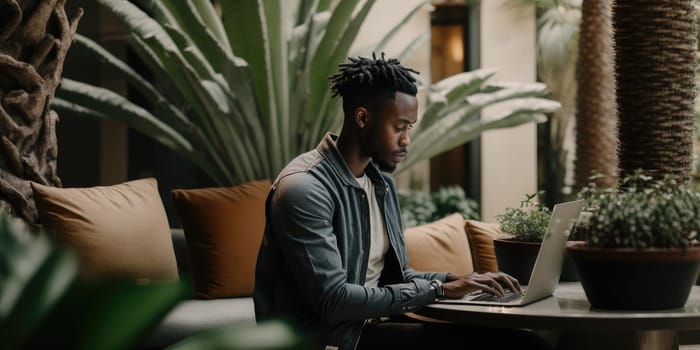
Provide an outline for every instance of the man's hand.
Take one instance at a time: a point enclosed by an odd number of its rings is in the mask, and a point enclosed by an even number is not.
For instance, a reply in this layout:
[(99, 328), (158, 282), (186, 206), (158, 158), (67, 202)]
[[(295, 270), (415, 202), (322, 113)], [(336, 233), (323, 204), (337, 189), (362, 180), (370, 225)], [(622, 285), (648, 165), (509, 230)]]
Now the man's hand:
[(504, 287), (516, 292), (520, 291), (521, 287), (518, 281), (513, 277), (502, 272), (490, 272), (482, 274), (474, 273), (462, 276), (459, 276), (449, 273), (443, 286), (445, 293), (445, 297), (450, 298), (460, 298), (467, 294), (479, 290), (496, 295), (500, 298), (504, 297)]

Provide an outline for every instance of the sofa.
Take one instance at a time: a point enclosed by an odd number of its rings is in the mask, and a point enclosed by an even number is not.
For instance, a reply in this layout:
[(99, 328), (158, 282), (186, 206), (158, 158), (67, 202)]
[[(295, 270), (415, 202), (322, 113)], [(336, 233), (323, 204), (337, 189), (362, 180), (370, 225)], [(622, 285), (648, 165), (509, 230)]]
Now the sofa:
[[(264, 202), (271, 183), (267, 180), (255, 181), (232, 187), (177, 189), (170, 192), (182, 222), (182, 228), (170, 228), (155, 178), (145, 178), (114, 185), (83, 188), (55, 188), (32, 183), (34, 195), (42, 225), (58, 240), (73, 248), (79, 254), (81, 274), (86, 278), (113, 276), (129, 277), (143, 283), (151, 281), (175, 281), (182, 278), (191, 278), (193, 287), (191, 296), (171, 309), (156, 327), (144, 337), (137, 347), (141, 349), (159, 349), (196, 334), (224, 325), (255, 325), (252, 297), (255, 265), (264, 227)], [(435, 271), (448, 271), (461, 274), (498, 270), (493, 249), (493, 238), (501, 234), (497, 225), (465, 219), (459, 214), (453, 214), (434, 222), (404, 230), (410, 265), (416, 270)]]

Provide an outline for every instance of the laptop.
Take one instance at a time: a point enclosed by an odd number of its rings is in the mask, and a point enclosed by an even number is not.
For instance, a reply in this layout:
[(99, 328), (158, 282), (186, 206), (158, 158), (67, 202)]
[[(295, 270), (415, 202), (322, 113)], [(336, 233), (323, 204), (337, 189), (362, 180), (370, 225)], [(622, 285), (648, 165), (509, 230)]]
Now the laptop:
[(550, 221), (532, 271), (529, 285), (523, 287), (523, 291), (519, 293), (514, 293), (505, 287), (506, 297), (502, 298), (480, 291), (469, 294), (459, 299), (441, 299), (437, 303), (510, 306), (522, 306), (543, 299), (552, 295), (559, 281), (568, 238), (578, 218), (584, 203), (583, 199), (556, 204), (553, 209)]

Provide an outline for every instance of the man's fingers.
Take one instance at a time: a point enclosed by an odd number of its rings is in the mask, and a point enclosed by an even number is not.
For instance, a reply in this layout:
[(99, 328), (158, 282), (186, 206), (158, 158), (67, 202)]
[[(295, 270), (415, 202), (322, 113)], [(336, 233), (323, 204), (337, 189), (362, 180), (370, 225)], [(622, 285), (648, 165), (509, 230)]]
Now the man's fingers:
[(499, 296), (502, 297), (506, 296), (505, 295), (505, 292), (502, 285), (496, 280), (491, 280), (491, 283), (495, 289), (499, 292)]
[(508, 288), (514, 292), (517, 292), (521, 290), (519, 283), (515, 278), (504, 273), (499, 275), (499, 281), (503, 281), (501, 282), (506, 285)]
[(498, 282), (491, 278), (486, 278), (488, 279), (483, 279), (479, 281), (476, 281), (477, 286), (482, 289), (482, 291), (490, 293), (502, 298), (506, 295), (502, 287)]
[(505, 273), (501, 272), (496, 272), (498, 273), (489, 273), (489, 275), (498, 280), (501, 284), (506, 286), (514, 292), (517, 292), (522, 290), (521, 286), (517, 279)]
[(508, 275), (509, 278), (513, 283), (517, 289), (517, 291), (522, 291), (522, 287), (518, 280), (517, 279), (513, 277)]

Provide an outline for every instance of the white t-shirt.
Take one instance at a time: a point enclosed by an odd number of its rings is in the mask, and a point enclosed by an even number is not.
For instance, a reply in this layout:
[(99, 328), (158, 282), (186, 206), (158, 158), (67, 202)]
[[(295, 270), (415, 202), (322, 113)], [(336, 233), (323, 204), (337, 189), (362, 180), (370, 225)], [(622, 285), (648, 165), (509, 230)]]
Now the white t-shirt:
[(369, 178), (366, 174), (361, 177), (356, 179), (367, 195), (369, 206), (370, 234), (370, 247), (367, 272), (364, 286), (369, 288), (378, 286), (378, 281), (384, 266), (384, 256), (388, 250), (389, 244), (385, 223), (378, 204), (373, 185)]

